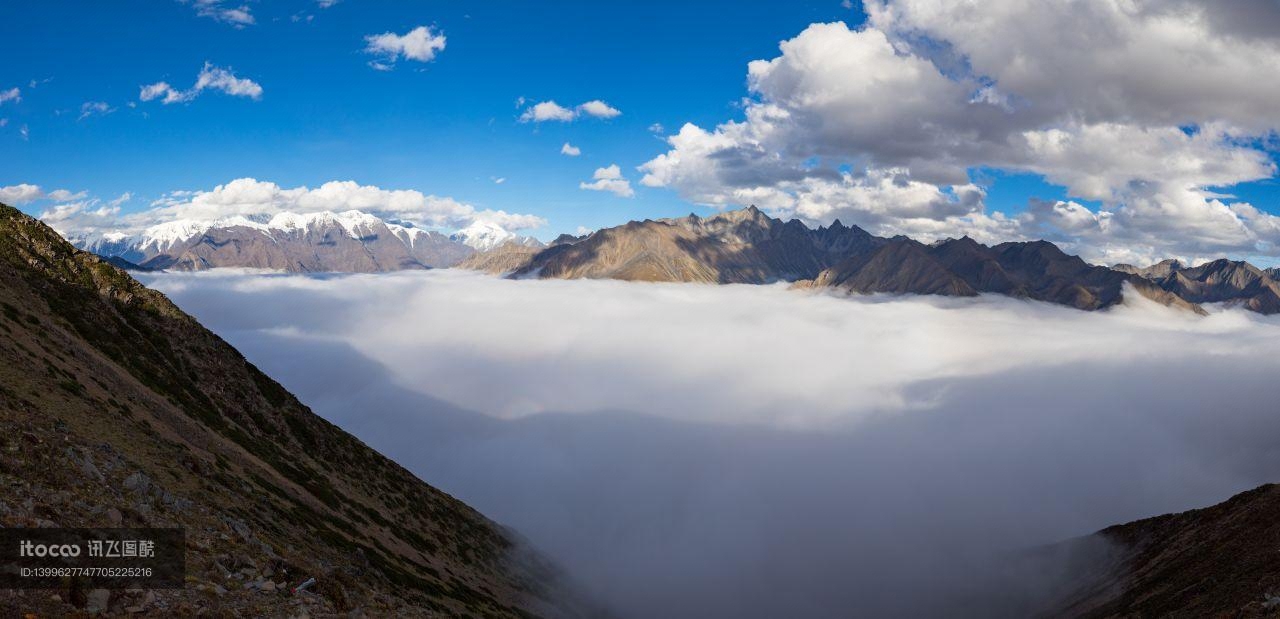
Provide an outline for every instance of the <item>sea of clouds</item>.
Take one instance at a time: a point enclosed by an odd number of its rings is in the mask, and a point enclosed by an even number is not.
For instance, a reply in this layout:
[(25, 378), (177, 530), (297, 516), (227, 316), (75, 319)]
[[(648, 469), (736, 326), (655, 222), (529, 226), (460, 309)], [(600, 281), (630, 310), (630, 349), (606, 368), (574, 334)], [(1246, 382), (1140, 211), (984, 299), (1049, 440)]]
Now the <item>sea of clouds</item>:
[(315, 277), (218, 271), (199, 274), (147, 274), (144, 279), (216, 331), (317, 411), (435, 484), (512, 528), (561, 565), (576, 585), (623, 617), (947, 615), (1024, 614), (1054, 587), (1060, 566), (1020, 563), (1029, 550), (1090, 533), (1111, 524), (1218, 502), (1239, 491), (1280, 479), (1280, 415), (1275, 415), (1280, 320), (1236, 310), (1215, 310), (1208, 318), (1139, 301), (1094, 313), (1004, 298), (846, 297), (796, 292), (781, 286), (717, 286), (589, 281), (513, 281), (454, 271)]

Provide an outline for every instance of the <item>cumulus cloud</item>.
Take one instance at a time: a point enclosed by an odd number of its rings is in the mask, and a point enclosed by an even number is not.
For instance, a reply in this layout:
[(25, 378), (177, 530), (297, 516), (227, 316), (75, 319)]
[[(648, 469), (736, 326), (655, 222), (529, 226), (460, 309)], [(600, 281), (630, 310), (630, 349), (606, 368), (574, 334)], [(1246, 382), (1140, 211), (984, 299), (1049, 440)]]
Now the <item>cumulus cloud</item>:
[(561, 154), (572, 157), (576, 157), (580, 155), (581, 151), (579, 147), (574, 146), (567, 142), (563, 144), (560, 150)]
[(162, 81), (150, 84), (141, 87), (139, 97), (143, 102), (161, 98), (163, 104), (182, 103), (191, 101), (207, 90), (216, 90), (232, 96), (246, 97), (256, 100), (261, 98), (264, 89), (251, 79), (237, 77), (230, 69), (221, 68), (206, 62), (197, 77), (195, 84), (188, 90), (177, 90), (166, 82)]
[(80, 200), (88, 194), (84, 191), (75, 192), (65, 189), (57, 189), (46, 192), (38, 185), (23, 183), (20, 184), (0, 187), (0, 202), (11, 205), (23, 205), (40, 200), (63, 201)]
[(600, 100), (594, 100), (581, 104), (579, 107), (580, 112), (597, 118), (614, 118), (621, 115), (621, 111)]
[(627, 198), (634, 197), (634, 192), (629, 181), (622, 176), (620, 168), (616, 163), (609, 166), (596, 169), (593, 175), (593, 181), (580, 183), (580, 189), (598, 191), (608, 191), (618, 196)]
[(221, 0), (191, 0), (191, 4), (196, 8), (197, 15), (213, 19), (220, 22), (229, 24), (236, 28), (240, 28), (257, 23), (248, 5), (243, 4), (239, 5)]
[(0, 104), (11, 101), (16, 102), (21, 102), (21, 93), (19, 87), (14, 87), (7, 90), (0, 90)]
[(373, 68), (381, 70), (390, 70), (399, 59), (412, 60), (425, 63), (433, 60), (439, 52), (445, 49), (446, 39), (444, 33), (430, 26), (419, 26), (402, 35), (391, 32), (365, 36), (366, 45), (365, 52), (381, 58), (370, 63)]
[(838, 217), (883, 231), (914, 230), (950, 235), (1002, 229), (1015, 236), (1044, 231), (1049, 222), (1040, 219), (1024, 230), (1022, 219), (989, 213), (981, 202), (961, 218), (946, 209), (922, 219), (909, 205), (899, 218), (893, 206), (852, 213), (842, 194), (872, 189), (887, 175), (931, 185), (946, 195), (970, 185), (969, 170), (980, 167), (1037, 173), (1078, 199), (1101, 202), (1094, 216), (1124, 223), (1084, 238), (1053, 229), (1054, 236), (1067, 237), (1090, 259), (1105, 260), (1119, 245), (1152, 258), (1176, 254), (1188, 259), (1206, 253), (1280, 256), (1274, 221), (1251, 205), (1215, 195), (1214, 188), (1273, 177), (1277, 167), (1260, 147), (1280, 126), (1274, 105), (1280, 85), (1266, 77), (1280, 68), (1280, 40), (1255, 26), (1280, 19), (1280, 9), (1233, 2), (1231, 10), (1214, 11), (1202, 4), (1178, 0), (1028, 4), (1005, 0), (974, 5), (916, 0), (867, 0), (868, 25), (853, 30), (843, 23), (814, 24), (781, 45), (778, 57), (749, 62), (744, 117), (707, 129), (688, 124), (668, 139), (670, 150), (644, 164), (642, 184), (672, 188), (687, 199), (714, 206), (739, 206), (760, 195), (771, 212), (825, 224)]
[[(575, 120), (584, 115), (605, 119), (610, 119), (621, 115), (621, 111), (600, 100), (589, 101), (572, 108), (565, 107), (551, 100), (536, 103), (528, 107), (520, 116), (521, 122), (543, 122), (547, 121), (570, 122)], [(524, 105), (524, 99), (520, 98), (519, 104)]]
[(960, 608), (979, 616), (1027, 616), (1042, 581), (1015, 559), (1029, 548), (1072, 538), (1118, 522), (1215, 503), (1238, 491), (1273, 480), (1280, 420), (1270, 413), (1280, 333), (1276, 319), (1230, 310), (1201, 318), (1141, 301), (1098, 314), (1004, 298), (856, 297), (809, 295), (777, 287), (673, 285), (596, 281), (512, 281), (444, 271), (319, 279), (218, 273), (145, 276), (321, 413), (433, 483), (521, 532), (622, 617), (953, 616)]

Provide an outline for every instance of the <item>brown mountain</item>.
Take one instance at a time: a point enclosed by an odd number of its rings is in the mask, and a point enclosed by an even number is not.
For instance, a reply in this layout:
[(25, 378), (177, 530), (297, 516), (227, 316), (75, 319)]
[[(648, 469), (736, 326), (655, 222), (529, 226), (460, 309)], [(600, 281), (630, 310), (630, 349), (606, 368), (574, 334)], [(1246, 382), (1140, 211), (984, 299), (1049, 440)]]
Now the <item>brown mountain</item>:
[(1274, 617), (1280, 614), (1280, 561), (1276, 561), (1280, 542), (1280, 486), (1268, 485), (1243, 493), (1212, 507), (1142, 520), (1105, 529), (1095, 536), (1115, 546), (1114, 560), (1076, 575), (1083, 586), (1063, 598), (1054, 615), (1078, 617), (1236, 617)]
[(848, 228), (837, 223), (828, 228), (811, 229), (796, 220), (785, 223), (767, 216), (754, 207), (703, 218), (691, 214), (683, 218), (639, 221), (597, 231), (582, 241), (550, 247), (534, 256), (527, 265), (514, 272), (516, 276), (534, 275), (545, 278), (581, 278), (718, 283), (765, 283), (813, 278), (823, 269), (849, 254), (867, 249), (882, 242), (859, 228)]
[(1133, 270), (1168, 291), (1190, 301), (1198, 303), (1225, 303), (1239, 305), (1251, 310), (1266, 314), (1280, 313), (1280, 281), (1275, 278), (1275, 270), (1264, 270), (1245, 262), (1220, 259), (1192, 267), (1186, 267), (1174, 260), (1167, 260), (1147, 268)]
[(1112, 268), (1119, 271), (1132, 274), (1139, 275), (1145, 278), (1155, 280), (1162, 279), (1176, 271), (1183, 269), (1184, 265), (1179, 261), (1175, 259), (1167, 259), (1156, 264), (1145, 267), (1138, 267), (1127, 264), (1116, 264)]
[(1126, 285), (1160, 303), (1200, 311), (1198, 307), (1136, 274), (1090, 265), (1044, 241), (986, 246), (966, 237), (928, 245), (903, 237), (877, 238), (858, 227), (846, 227), (837, 221), (830, 227), (811, 229), (797, 220), (782, 222), (752, 207), (704, 218), (693, 215), (679, 219), (647, 220), (597, 231), (581, 242), (549, 248), (531, 256), (513, 275), (549, 278), (605, 278), (629, 280), (722, 283), (766, 283), (789, 280), (804, 288), (830, 288), (859, 293), (905, 293), (971, 296), (981, 293), (996, 293), (1063, 304), (1083, 309), (1097, 309), (1117, 304)]
[(1164, 290), (1139, 276), (1088, 264), (1078, 257), (1068, 255), (1047, 241), (1004, 243), (990, 248), (969, 238), (953, 239), (927, 246), (904, 237), (896, 237), (870, 254), (854, 255), (820, 274), (810, 286), (835, 288), (858, 293), (907, 293), (970, 296), (980, 293), (994, 293), (1061, 304), (1087, 310), (1096, 310), (1119, 303), (1126, 284), (1144, 296), (1162, 304), (1200, 311), (1198, 307)]
[[(182, 527), (187, 533), (187, 587), (176, 591), (16, 591), (0, 598), (5, 615), (67, 616), (83, 609), (117, 615), (141, 611), (156, 616), (265, 616), (302, 615), (519, 617), (572, 614), (572, 607), (555, 594), (553, 571), (500, 526), (423, 481), (315, 414), (226, 343), (158, 294), (96, 256), (76, 249), (43, 224), (0, 204), (0, 478), (0, 524), (6, 527), (62, 526)], [(310, 593), (291, 595), (286, 590), (311, 576), (318, 580)]]

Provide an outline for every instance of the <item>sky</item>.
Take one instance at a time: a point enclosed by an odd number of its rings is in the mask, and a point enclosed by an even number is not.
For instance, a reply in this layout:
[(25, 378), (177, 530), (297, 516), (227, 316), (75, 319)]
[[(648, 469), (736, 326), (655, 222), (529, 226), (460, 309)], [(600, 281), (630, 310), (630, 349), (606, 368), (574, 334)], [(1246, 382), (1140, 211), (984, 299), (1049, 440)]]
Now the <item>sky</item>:
[(925, 240), (968, 234), (984, 242), (1046, 238), (1097, 262), (1229, 256), (1271, 265), (1280, 258), (1280, 190), (1275, 186), (1280, 62), (1280, 5), (1240, 0), (1205, 5), (1189, 0), (1051, 2), (1041, 7), (1011, 0), (938, 4), (921, 0), (606, 3), (140, 0), (109, 3), (4, 3), (0, 12), (8, 28), (6, 60), (0, 69), (0, 199), (41, 217), (70, 237), (140, 229), (170, 219), (355, 208), (428, 227), (457, 230), (480, 219), (545, 239), (639, 219), (757, 205), (771, 214), (822, 226), (837, 218), (881, 234), (906, 234)]

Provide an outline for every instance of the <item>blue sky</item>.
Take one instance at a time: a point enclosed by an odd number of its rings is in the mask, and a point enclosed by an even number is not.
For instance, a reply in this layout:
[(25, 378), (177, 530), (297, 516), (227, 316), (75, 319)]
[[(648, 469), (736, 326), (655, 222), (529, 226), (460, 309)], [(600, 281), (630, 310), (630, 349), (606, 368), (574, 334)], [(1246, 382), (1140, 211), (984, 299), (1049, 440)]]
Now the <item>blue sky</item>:
[[(696, 209), (666, 189), (637, 187), (636, 200), (577, 188), (596, 168), (618, 163), (629, 177), (639, 176), (631, 169), (663, 151), (665, 146), (648, 128), (656, 122), (673, 131), (686, 121), (712, 125), (738, 113), (748, 60), (775, 55), (778, 43), (813, 22), (859, 15), (833, 2), (722, 2), (568, 3), (555, 6), (539, 2), (380, 2), (346, 0), (323, 10), (312, 0), (248, 4), (257, 23), (239, 28), (198, 14), (193, 5), (152, 0), (117, 2), (3, 3), (0, 22), (7, 23), (6, 60), (0, 67), (0, 89), (21, 86), (21, 102), (0, 105), (0, 116), (10, 120), (0, 131), (0, 185), (28, 183), (79, 190), (107, 199), (131, 191), (130, 207), (141, 208), (168, 190), (205, 190), (238, 177), (252, 177), (290, 187), (342, 180), (448, 196), (485, 208), (537, 213), (550, 221), (544, 233), (615, 224), (630, 218), (682, 214)], [(370, 69), (363, 36), (389, 31), (403, 33), (422, 24), (444, 32), (448, 46), (430, 63), (402, 61), (388, 73)], [(188, 103), (138, 102), (140, 86), (162, 80), (186, 89), (207, 61), (262, 85), (260, 101), (209, 92)], [(519, 123), (518, 97), (572, 104), (599, 98), (622, 111), (620, 118), (563, 123)], [(116, 111), (78, 120), (82, 103), (104, 101)], [(566, 140), (583, 150), (574, 159), (558, 154)], [(22, 124), (29, 127), (28, 141), (18, 134)]]
[[(1228, 256), (1280, 262), (1280, 187), (1276, 186), (1280, 36), (1249, 26), (1280, 18), (1280, 6), (1214, 9), (1191, 0), (1173, 15), (1159, 2), (1035, 6), (1013, 0), (992, 0), (975, 10), (917, 0), (730, 2), (400, 2), (296, 0), (125, 0), (117, 2), (3, 3), (0, 18), (8, 26), (0, 98), (16, 87), (21, 97), (0, 101), (0, 189), (23, 184), (85, 192), (100, 205), (129, 192), (122, 216), (144, 210), (171, 191), (206, 191), (242, 177), (290, 188), (342, 181), (451, 198), (484, 211), (530, 214), (546, 219), (537, 237), (626, 222), (757, 202), (769, 212), (819, 225), (838, 217), (881, 234), (906, 234), (925, 239), (968, 234), (985, 242), (1044, 237), (1097, 262)], [(389, 72), (373, 68), (365, 37), (386, 33), (402, 35), (422, 26), (448, 40), (429, 62), (401, 58)], [(190, 89), (206, 65), (261, 86), (261, 97), (233, 96), (211, 88), (178, 103), (139, 99), (142, 87), (164, 81), (176, 91)], [(568, 107), (598, 99), (621, 111), (620, 117), (534, 123), (519, 120), (528, 105), (550, 99)], [(578, 186), (614, 163), (636, 192), (632, 199)], [(1184, 38), (1172, 45), (1158, 35), (1177, 19)], [(35, 215), (57, 203), (46, 198), (21, 205)], [(254, 23), (233, 23), (225, 11), (247, 11)], [(559, 154), (566, 141), (582, 150), (580, 158)], [(687, 122), (701, 128), (667, 142)]]

